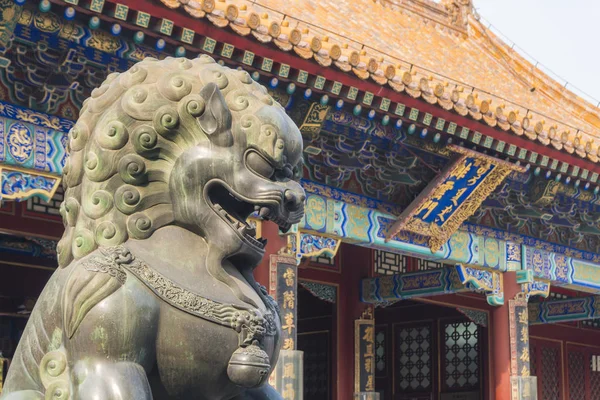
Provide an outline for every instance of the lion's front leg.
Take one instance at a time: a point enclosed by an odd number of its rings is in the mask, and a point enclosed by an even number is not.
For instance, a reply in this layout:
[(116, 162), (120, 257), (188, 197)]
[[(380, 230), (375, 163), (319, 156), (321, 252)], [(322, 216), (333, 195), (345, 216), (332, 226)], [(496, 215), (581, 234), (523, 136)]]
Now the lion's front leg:
[(283, 397), (271, 386), (267, 384), (259, 388), (246, 391), (245, 393), (233, 399), (234, 400), (283, 400)]
[(131, 362), (117, 362), (94, 360), (83, 360), (77, 362), (74, 367), (73, 373), (74, 399), (79, 400), (94, 400), (98, 399), (107, 400), (152, 400), (152, 392), (144, 368), (138, 364)]

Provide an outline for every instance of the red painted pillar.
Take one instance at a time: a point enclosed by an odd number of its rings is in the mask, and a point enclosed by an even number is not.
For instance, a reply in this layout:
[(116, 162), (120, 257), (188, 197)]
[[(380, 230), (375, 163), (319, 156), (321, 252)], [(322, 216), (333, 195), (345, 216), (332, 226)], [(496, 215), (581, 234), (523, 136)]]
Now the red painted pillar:
[(493, 373), (493, 380), (492, 385), (494, 385), (495, 400), (511, 400), (511, 381), (510, 383), (511, 369), (510, 327), (509, 316), (509, 300), (514, 299), (515, 296), (521, 289), (520, 285), (516, 283), (516, 272), (507, 272), (503, 274), (504, 283), (504, 305), (494, 308), (491, 313), (492, 319), (492, 331), (490, 347), (491, 353), (491, 366)]
[(280, 249), (281, 249), (287, 245), (287, 237), (279, 235), (279, 229), (276, 224), (268, 221), (261, 221), (261, 237), (267, 239), (267, 244), (265, 250), (265, 254), (262, 260), (254, 271), (254, 277), (259, 283), (269, 289), (270, 279), (270, 255), (278, 253)]
[(360, 283), (363, 278), (369, 277), (372, 261), (372, 250), (367, 248), (343, 243), (340, 249), (341, 255), (341, 279), (339, 289), (337, 308), (337, 400), (349, 400), (353, 398), (354, 388), (354, 366), (355, 362), (354, 343), (354, 321), (360, 317), (368, 306), (360, 301)]

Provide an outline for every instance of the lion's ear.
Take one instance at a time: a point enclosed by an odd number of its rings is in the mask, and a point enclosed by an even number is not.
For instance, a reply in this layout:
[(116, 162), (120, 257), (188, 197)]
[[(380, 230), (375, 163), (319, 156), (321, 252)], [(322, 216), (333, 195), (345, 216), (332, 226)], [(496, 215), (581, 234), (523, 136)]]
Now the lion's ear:
[(233, 145), (233, 136), (231, 132), (232, 120), (232, 115), (221, 92), (215, 83), (210, 82), (199, 93), (205, 101), (205, 111), (198, 119), (200, 126), (211, 141), (220, 146), (227, 147)]

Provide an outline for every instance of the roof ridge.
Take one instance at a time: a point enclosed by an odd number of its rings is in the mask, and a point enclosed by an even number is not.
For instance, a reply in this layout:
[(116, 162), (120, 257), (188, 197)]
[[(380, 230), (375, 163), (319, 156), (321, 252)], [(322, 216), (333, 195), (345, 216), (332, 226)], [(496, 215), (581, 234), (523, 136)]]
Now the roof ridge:
[[(487, 35), (470, 0), (441, 0), (438, 7), (429, 0), (378, 0), (375, 7), (385, 7), (388, 2), (398, 3), (399, 13), (375, 13), (365, 6), (368, 0), (338, 4), (334, 0), (306, 1), (302, 7), (277, 0), (159, 0), (170, 8), (181, 7), (195, 18), (206, 18), (220, 29), (228, 27), (241, 36), (252, 36), (261, 43), (273, 43), (282, 51), (295, 53), (303, 59), (313, 59), (321, 67), (335, 67), (343, 72), (352, 73), (362, 80), (371, 80), (382, 86), (388, 86), (396, 92), (405, 92), (411, 96), (471, 118), (541, 143), (596, 162), (600, 162), (600, 117), (591, 105), (566, 88), (560, 88), (556, 82), (540, 85), (540, 95), (534, 94), (514, 78), (533, 65), (514, 50), (507, 56), (509, 47), (500, 38), (481, 40), (482, 36)], [(421, 4), (427, 10), (443, 15), (440, 7), (445, 7), (449, 16), (465, 17), (468, 28), (465, 33), (444, 23), (427, 23), (431, 19), (406, 9), (407, 5)], [(541, 82), (552, 82), (556, 80), (538, 71), (537, 79)], [(417, 35), (416, 31), (414, 18), (423, 20), (423, 32)], [(324, 21), (342, 24), (328, 28)], [(557, 106), (555, 98), (569, 100)], [(438, 58), (419, 57), (430, 52)], [(374, 43), (363, 40), (363, 35), (369, 35)], [(511, 66), (521, 68), (521, 73), (510, 70)], [(510, 58), (502, 64), (497, 57)], [(485, 54), (487, 59), (475, 60)], [(468, 84), (465, 80), (473, 81), (476, 85)], [(332, 12), (332, 7), (338, 7), (337, 12)]]
[(466, 35), (467, 29), (468, 15), (474, 12), (472, 5), (471, 0), (441, 0), (439, 3), (432, 0), (372, 0), (375, 2), (379, 1), (382, 5), (387, 6), (397, 10), (400, 9), (408, 11), (418, 16), (425, 18)]

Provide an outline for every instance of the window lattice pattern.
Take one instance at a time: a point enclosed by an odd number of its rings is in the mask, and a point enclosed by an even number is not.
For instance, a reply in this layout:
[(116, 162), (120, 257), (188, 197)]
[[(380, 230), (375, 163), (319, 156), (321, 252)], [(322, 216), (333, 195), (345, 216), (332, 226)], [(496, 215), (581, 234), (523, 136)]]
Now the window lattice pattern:
[(442, 268), (442, 264), (437, 262), (431, 261), (430, 260), (418, 259), (418, 264), (417, 268), (421, 271), (426, 270), (437, 269)]
[(403, 273), (407, 272), (407, 260), (406, 256), (401, 255), (389, 252), (378, 250), (374, 250), (374, 259), (375, 273), (383, 275), (391, 275), (396, 274)]
[(544, 347), (541, 351), (541, 372), (539, 377), (542, 381), (542, 399), (547, 400), (560, 400), (560, 353), (558, 348)]
[(384, 329), (376, 331), (375, 342), (375, 358), (376, 372), (376, 376), (386, 376), (386, 354), (385, 350), (386, 340), (386, 333)]
[(32, 197), (27, 200), (27, 210), (32, 211), (38, 213), (60, 216), (59, 209), (64, 197), (64, 191), (60, 185), (53, 198), (48, 202), (43, 201), (43, 200), (36, 196)]
[(452, 323), (445, 325), (444, 333), (445, 353), (445, 362), (444, 381), (447, 388), (454, 389), (470, 389), (479, 387), (479, 355), (480, 351), (479, 344), (479, 330), (477, 325), (472, 322), (462, 322), (460, 323)]
[(586, 400), (585, 391), (585, 358), (583, 353), (577, 352), (569, 352), (568, 359), (568, 371), (569, 393), (569, 400)]
[(581, 321), (582, 326), (588, 328), (596, 329), (600, 329), (600, 323), (595, 319), (591, 320), (587, 320)]
[(334, 258), (327, 257), (323, 256), (318, 256), (320, 257), (310, 257), (310, 261), (314, 263), (316, 263), (333, 267), (335, 267), (335, 262)]
[(396, 359), (397, 383), (399, 391), (405, 392), (422, 391), (431, 389), (433, 378), (432, 373), (431, 344), (431, 328), (428, 326), (402, 328), (397, 330), (396, 345)]

